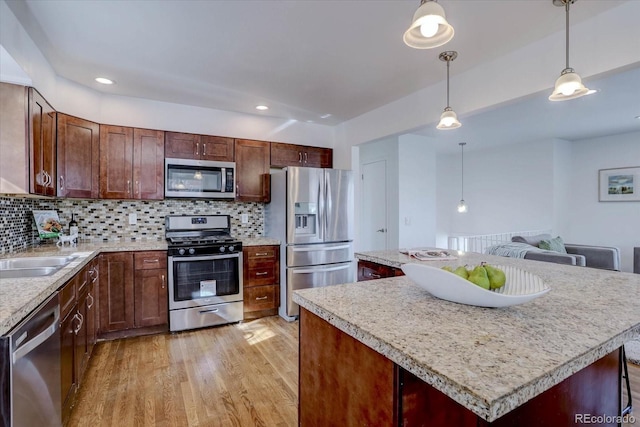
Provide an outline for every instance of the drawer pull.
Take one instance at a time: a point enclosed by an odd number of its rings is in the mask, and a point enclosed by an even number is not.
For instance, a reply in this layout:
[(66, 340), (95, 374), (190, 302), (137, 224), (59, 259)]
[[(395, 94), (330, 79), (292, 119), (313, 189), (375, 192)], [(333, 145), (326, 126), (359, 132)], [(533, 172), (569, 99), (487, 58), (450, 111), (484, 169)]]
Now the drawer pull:
[(270, 254), (267, 252), (263, 252), (259, 253), (255, 253), (255, 256), (267, 256)]
[(268, 299), (268, 296), (264, 296), (262, 297), (258, 297), (254, 298), (256, 299), (256, 301), (264, 300)]
[(266, 275), (269, 273), (265, 271), (266, 272), (257, 272), (255, 275), (257, 276), (261, 276)]
[(158, 263), (159, 261), (159, 259), (144, 259), (143, 262), (146, 263)]
[(373, 273), (369, 273), (369, 277), (375, 278), (377, 279), (381, 278), (381, 275), (380, 275)]
[(161, 275), (162, 285), (162, 289), (165, 289), (165, 275), (163, 274)]

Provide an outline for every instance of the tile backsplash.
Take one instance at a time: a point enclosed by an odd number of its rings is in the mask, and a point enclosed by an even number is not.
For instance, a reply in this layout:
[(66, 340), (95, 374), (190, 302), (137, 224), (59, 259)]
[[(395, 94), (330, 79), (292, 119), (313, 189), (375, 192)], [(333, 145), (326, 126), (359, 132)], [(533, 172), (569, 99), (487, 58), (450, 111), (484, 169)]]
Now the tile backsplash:
[[(0, 224), (3, 230), (0, 234), (0, 253), (18, 252), (32, 246), (40, 245), (31, 210), (57, 210), (62, 224), (66, 228), (73, 212), (79, 228), (79, 236), (81, 240), (159, 240), (164, 239), (164, 220), (166, 215), (196, 214), (226, 214), (231, 216), (231, 234), (238, 238), (263, 236), (264, 231), (264, 207), (263, 203), (207, 200), (194, 200), (170, 199), (158, 201), (54, 199), (0, 196)], [(129, 225), (129, 216), (132, 212), (137, 218), (137, 225)], [(242, 214), (247, 214), (248, 222), (243, 224), (241, 220)], [(53, 242), (42, 242), (42, 244), (50, 244)]]

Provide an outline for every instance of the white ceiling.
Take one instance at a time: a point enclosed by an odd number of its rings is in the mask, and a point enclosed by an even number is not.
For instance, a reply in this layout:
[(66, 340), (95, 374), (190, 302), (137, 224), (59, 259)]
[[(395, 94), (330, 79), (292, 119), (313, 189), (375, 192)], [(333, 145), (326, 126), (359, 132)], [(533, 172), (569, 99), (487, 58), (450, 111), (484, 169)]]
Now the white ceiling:
[[(7, 0), (9, 6), (60, 76), (97, 90), (109, 93), (253, 114), (260, 114), (333, 125), (352, 118), (445, 79), (446, 67), (437, 57), (441, 50), (457, 50), (460, 56), (451, 66), (452, 76), (507, 53), (564, 28), (564, 13), (548, 0), (440, 0), (456, 32), (454, 39), (442, 49), (418, 50), (403, 45), (402, 36), (419, 4), (418, 0), (294, 1), (244, 0), (222, 1), (179, 1)], [(625, 2), (615, 0), (583, 1), (571, 8), (571, 23), (575, 24)], [(118, 84), (102, 87), (92, 80), (97, 76), (112, 77)], [(268, 112), (258, 113), (254, 106), (265, 103), (271, 107)], [(472, 128), (474, 117), (468, 117), (461, 131)], [(532, 110), (523, 109), (520, 115), (529, 116)], [(595, 100), (605, 98), (605, 93), (592, 96)], [(519, 117), (511, 117), (507, 121), (512, 124)], [(496, 122), (492, 130), (501, 129)]]

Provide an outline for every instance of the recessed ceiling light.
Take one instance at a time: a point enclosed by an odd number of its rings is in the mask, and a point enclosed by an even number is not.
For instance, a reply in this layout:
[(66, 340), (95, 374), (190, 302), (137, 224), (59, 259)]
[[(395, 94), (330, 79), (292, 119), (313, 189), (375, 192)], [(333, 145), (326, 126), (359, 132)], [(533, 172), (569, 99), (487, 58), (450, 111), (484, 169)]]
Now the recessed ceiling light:
[(114, 84), (114, 81), (110, 79), (102, 77), (98, 77), (94, 79), (96, 80), (95, 81), (102, 84), (109, 85)]
[(255, 107), (256, 109), (261, 111), (268, 110), (269, 108), (268, 106), (264, 105), (259, 105)]
[(325, 114), (321, 116), (319, 116), (323, 119), (324, 119), (328, 118), (332, 116), (332, 114)]

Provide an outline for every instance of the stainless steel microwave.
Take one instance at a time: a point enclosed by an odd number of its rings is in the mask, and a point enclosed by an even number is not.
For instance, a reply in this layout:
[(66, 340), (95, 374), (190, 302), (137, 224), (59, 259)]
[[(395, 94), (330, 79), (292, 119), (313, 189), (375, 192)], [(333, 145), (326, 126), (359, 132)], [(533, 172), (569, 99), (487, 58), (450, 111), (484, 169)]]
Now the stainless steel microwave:
[(199, 198), (222, 199), (234, 199), (236, 194), (235, 175), (235, 162), (225, 162), (185, 159), (165, 158), (165, 198)]

